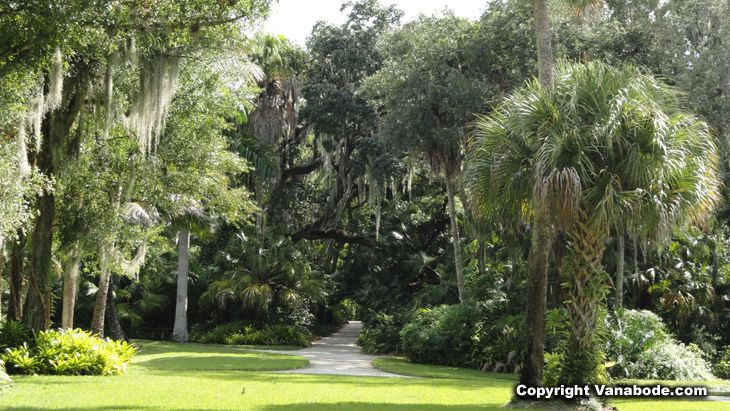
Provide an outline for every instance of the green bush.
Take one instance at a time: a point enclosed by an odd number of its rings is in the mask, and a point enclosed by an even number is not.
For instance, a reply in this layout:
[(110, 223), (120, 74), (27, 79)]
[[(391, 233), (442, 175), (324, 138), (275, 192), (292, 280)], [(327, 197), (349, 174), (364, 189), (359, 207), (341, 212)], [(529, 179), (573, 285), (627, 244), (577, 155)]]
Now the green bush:
[(247, 327), (251, 327), (252, 323), (248, 321), (237, 321), (220, 325), (209, 331), (198, 335), (194, 335), (192, 341), (208, 344), (227, 344), (227, 339), (230, 335), (242, 333)]
[(363, 328), (357, 338), (356, 343), (361, 346), (364, 352), (371, 354), (378, 354), (394, 352), (399, 352), (401, 349), (399, 329), (392, 323), (385, 322), (374, 325), (372, 328)]
[(250, 324), (243, 322), (236, 322), (222, 325), (196, 338), (195, 341), (203, 343), (214, 344), (243, 345), (277, 345), (308, 346), (313, 337), (308, 331), (295, 326), (284, 325), (280, 324), (266, 326), (261, 329), (256, 329)]
[(30, 349), (26, 343), (18, 347), (6, 349), (0, 357), (6, 364), (8, 373), (15, 374), (46, 374), (69, 375), (114, 375), (126, 372), (128, 364), (136, 350), (125, 342), (98, 338), (90, 333), (79, 329), (73, 330), (57, 330), (38, 333), (34, 340), (34, 346)]
[(607, 335), (602, 347), (611, 365), (609, 369), (611, 376), (621, 378), (637, 378), (666, 379), (686, 381), (699, 380), (708, 380), (713, 378), (707, 363), (702, 357), (702, 352), (694, 345), (686, 346), (675, 341), (667, 332), (665, 326), (659, 317), (650, 311), (640, 310), (625, 310), (618, 313), (607, 321)]
[(714, 373), (717, 377), (725, 379), (730, 379), (730, 348), (726, 348), (725, 350), (714, 365)]
[(714, 379), (708, 364), (702, 357), (702, 352), (694, 343), (687, 346), (669, 339), (658, 343), (641, 355), (638, 360), (634, 372), (635, 378), (686, 381), (706, 381)]
[(416, 363), (478, 368), (477, 359), (486, 346), (477, 337), (483, 325), (484, 314), (478, 305), (464, 304), (450, 306), (443, 306), (430, 310), (422, 310), (415, 320), (404, 326), (401, 334), (403, 350), (409, 360)]
[(11, 320), (4, 323), (0, 329), (0, 349), (17, 347), (21, 346), (25, 343), (32, 344), (32, 339), (30, 333), (27, 331), (22, 323)]

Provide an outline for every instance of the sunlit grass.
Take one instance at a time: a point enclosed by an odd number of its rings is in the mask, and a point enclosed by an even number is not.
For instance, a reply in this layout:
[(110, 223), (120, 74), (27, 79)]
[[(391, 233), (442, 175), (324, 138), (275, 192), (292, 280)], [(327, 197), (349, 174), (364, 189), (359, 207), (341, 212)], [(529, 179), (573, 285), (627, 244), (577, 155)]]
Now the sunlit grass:
[(302, 357), (290, 355), (252, 351), (226, 346), (211, 346), (140, 340), (136, 342), (142, 346), (139, 355), (135, 356), (132, 365), (132, 369), (139, 368), (162, 370), (228, 370), (251, 371), (295, 369), (305, 367), (309, 364), (308, 360)]

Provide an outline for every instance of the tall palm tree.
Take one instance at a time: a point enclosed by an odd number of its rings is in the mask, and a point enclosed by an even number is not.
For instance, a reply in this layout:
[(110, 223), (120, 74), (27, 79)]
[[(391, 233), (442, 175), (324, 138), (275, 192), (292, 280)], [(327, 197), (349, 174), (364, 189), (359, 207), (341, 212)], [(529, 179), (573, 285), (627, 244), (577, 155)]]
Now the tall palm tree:
[(657, 239), (665, 238), (676, 221), (684, 217), (700, 222), (718, 201), (717, 151), (706, 124), (678, 108), (676, 91), (630, 66), (614, 69), (601, 63), (565, 64), (557, 66), (555, 86), (549, 96), (535, 80), (506, 100), (492, 116), (480, 118), (469, 152), (470, 160), (468, 175), (472, 190), (483, 212), (514, 222), (528, 222), (534, 214), (550, 210), (556, 224), (566, 235), (568, 254), (563, 267), (568, 289), (570, 328), (562, 379), (566, 384), (590, 382), (597, 376), (601, 361), (596, 342), (598, 313), (608, 289), (608, 277), (600, 264), (605, 237), (628, 215), (640, 216), (647, 233)]
[[(541, 386), (543, 373), (546, 317), (547, 285), (548, 267), (552, 240), (550, 222), (550, 209), (536, 209), (531, 222), (532, 230), (532, 242), (529, 260), (528, 295), (526, 314), (527, 354), (524, 360), (520, 382), (530, 386)], [(547, 95), (551, 94), (554, 84), (554, 68), (549, 14), (547, 0), (532, 0), (532, 6), (536, 39), (539, 84)], [(589, 10), (594, 13), (598, 13), (599, 7), (593, 7), (601, 4), (603, 0), (567, 0), (568, 6), (578, 13)]]
[(172, 339), (177, 342), (188, 342), (187, 312), (189, 271), (189, 262), (190, 234), (192, 230), (202, 234), (211, 230), (214, 226), (215, 222), (205, 211), (204, 207), (199, 202), (192, 199), (176, 196), (171, 203), (171, 208), (163, 214), (172, 228), (178, 231), (178, 256), (177, 279), (176, 305)]
[(249, 58), (260, 70), (260, 74), (257, 79), (257, 85), (262, 89), (255, 103), (255, 108), (248, 123), (250, 132), (263, 142), (272, 145), (278, 143), (281, 138), (293, 132), (297, 122), (297, 113), (296, 106), (300, 98), (302, 82), (300, 75), (306, 68), (307, 61), (305, 52), (291, 43), (282, 35), (276, 36), (269, 34), (259, 33), (251, 40)]

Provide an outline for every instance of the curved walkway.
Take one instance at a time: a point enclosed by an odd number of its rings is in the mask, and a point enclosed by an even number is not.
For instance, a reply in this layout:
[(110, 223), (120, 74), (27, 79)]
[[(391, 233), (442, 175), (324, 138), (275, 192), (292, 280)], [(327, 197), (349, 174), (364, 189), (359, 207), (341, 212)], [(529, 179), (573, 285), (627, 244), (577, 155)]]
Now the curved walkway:
[(310, 365), (304, 368), (291, 370), (277, 371), (287, 373), (322, 374), (331, 374), (355, 376), (400, 377), (404, 376), (385, 372), (377, 369), (372, 365), (372, 361), (376, 356), (362, 353), (355, 342), (363, 324), (359, 321), (351, 321), (340, 330), (327, 337), (315, 342), (309, 347), (294, 351), (262, 350), (262, 351), (301, 356), (310, 360)]

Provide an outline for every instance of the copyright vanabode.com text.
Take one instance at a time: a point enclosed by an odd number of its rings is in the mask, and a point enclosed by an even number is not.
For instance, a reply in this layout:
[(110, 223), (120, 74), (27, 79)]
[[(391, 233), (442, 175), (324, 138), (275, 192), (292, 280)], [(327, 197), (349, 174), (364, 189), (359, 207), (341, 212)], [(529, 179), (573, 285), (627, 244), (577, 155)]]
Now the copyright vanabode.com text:
[(680, 387), (671, 387), (659, 385), (649, 386), (630, 385), (626, 386), (588, 385), (581, 386), (575, 385), (571, 386), (543, 387), (531, 387), (521, 384), (516, 387), (516, 392), (517, 396), (538, 399), (563, 398), (570, 399), (576, 397), (587, 397), (593, 395), (615, 397), (627, 397), (631, 396), (642, 397), (658, 396), (663, 397), (690, 396), (707, 396), (707, 388), (698, 386)]

